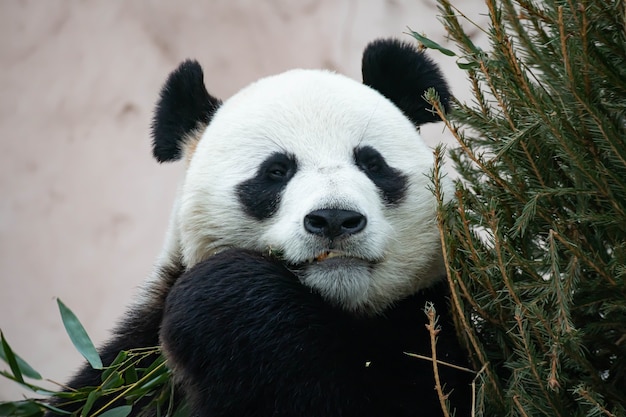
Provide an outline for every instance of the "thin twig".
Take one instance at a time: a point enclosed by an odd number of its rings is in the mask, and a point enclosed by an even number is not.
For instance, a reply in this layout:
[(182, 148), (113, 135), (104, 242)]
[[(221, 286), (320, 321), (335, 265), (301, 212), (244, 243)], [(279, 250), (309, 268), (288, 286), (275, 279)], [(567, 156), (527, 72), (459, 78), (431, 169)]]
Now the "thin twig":
[[(483, 366), (489, 362), (485, 356), (480, 344), (472, 330), (472, 328), (465, 315), (457, 292), (454, 287), (454, 283), (452, 279), (452, 273), (448, 251), (444, 234), (444, 221), (441, 213), (443, 209), (442, 205), (443, 199), (440, 180), (440, 155), (436, 155), (434, 165), (433, 176), (435, 196), (439, 204), (437, 217), (440, 240), (442, 247), (442, 253), (444, 261), (450, 289), (450, 298), (462, 326), (467, 336), (478, 359)], [(497, 378), (492, 372), (489, 366), (485, 369), (489, 380), (500, 398), (502, 398), (500, 388), (497, 382)], [(438, 113), (443, 117), (441, 107), (433, 103)]]
[(437, 392), (441, 408), (445, 417), (450, 417), (450, 415), (446, 402), (448, 395), (444, 394), (440, 379), (438, 367), (437, 353), (436, 350), (437, 336), (440, 330), (437, 326), (436, 321), (436, 312), (434, 307), (430, 302), (426, 307), (426, 312), (429, 322), (425, 327), (429, 330), (431, 345), (431, 350), (433, 371), (435, 380), (435, 388)]
[[(456, 369), (474, 374), (477, 374), (474, 370), (464, 367), (447, 362), (439, 360), (437, 360), (437, 363), (441, 365)], [(408, 352), (404, 352), (406, 355), (431, 362), (432, 362), (434, 358), (426, 356), (412, 353)]]

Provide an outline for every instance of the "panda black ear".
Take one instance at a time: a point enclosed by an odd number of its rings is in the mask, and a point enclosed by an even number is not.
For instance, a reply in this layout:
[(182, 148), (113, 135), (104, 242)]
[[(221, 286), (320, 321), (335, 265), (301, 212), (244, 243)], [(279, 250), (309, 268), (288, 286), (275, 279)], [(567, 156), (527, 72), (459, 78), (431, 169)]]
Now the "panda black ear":
[(423, 97), (426, 91), (432, 87), (437, 91), (441, 103), (447, 112), (451, 95), (443, 75), (435, 63), (421, 51), (411, 44), (394, 39), (381, 39), (370, 43), (364, 51), (362, 62), (362, 69), (363, 83), (377, 90), (399, 107), (416, 126), (440, 120), (439, 116), (432, 111), (432, 107)]
[(155, 110), (152, 124), (153, 152), (154, 157), (160, 162), (173, 161), (179, 159), (182, 155), (186, 141), (194, 139), (209, 123), (222, 101), (210, 95), (204, 85), (202, 68), (196, 60), (186, 60), (175, 70), (170, 74), (161, 91)]

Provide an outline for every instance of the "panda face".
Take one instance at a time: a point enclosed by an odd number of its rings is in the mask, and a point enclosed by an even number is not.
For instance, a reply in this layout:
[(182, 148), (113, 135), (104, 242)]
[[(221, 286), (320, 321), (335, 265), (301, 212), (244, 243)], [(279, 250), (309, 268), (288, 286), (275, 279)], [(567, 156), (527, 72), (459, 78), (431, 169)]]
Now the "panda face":
[(428, 188), (433, 159), (432, 152), (422, 141), (415, 126), (395, 105), (376, 90), (340, 75), (323, 71), (295, 70), (258, 81), (229, 99), (217, 110), (193, 152), (182, 190), (177, 222), (183, 263), (189, 267), (228, 247), (246, 248), (270, 253), (282, 259), (301, 281), (332, 303), (351, 311), (369, 313), (379, 312), (391, 303), (433, 283), (442, 275), (435, 272), (440, 266), (440, 244), (435, 222), (435, 200)]

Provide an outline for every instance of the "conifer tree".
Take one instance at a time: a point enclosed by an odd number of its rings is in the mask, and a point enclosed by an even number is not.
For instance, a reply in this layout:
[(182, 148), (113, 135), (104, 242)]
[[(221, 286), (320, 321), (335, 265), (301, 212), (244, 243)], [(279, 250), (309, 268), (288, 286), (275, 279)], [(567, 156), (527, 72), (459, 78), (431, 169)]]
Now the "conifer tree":
[[(476, 416), (626, 416), (626, 2), (622, 0), (485, 0), (491, 24), (487, 29), (489, 48), (475, 46), (466, 29), (473, 23), (449, 0), (439, 0), (442, 21), (458, 49), (457, 62), (466, 72), (474, 94), (471, 103), (456, 103), (454, 110), (443, 118), (460, 145), (449, 154), (459, 174), (453, 205), (440, 205), (439, 221), (459, 335), (468, 348), (476, 371)], [(454, 53), (416, 34), (417, 39), (450, 55)], [(435, 168), (435, 193), (442, 198)], [(430, 95), (437, 110), (436, 96)]]

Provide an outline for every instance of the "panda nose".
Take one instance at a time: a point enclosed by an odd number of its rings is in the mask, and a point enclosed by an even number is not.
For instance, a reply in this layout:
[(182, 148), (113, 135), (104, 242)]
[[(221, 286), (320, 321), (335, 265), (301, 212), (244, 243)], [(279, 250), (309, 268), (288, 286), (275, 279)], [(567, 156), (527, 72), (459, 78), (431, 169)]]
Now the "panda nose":
[(347, 235), (356, 234), (364, 229), (367, 222), (365, 216), (355, 211), (336, 209), (320, 209), (307, 214), (304, 219), (304, 228), (310, 233), (328, 238), (332, 240)]

